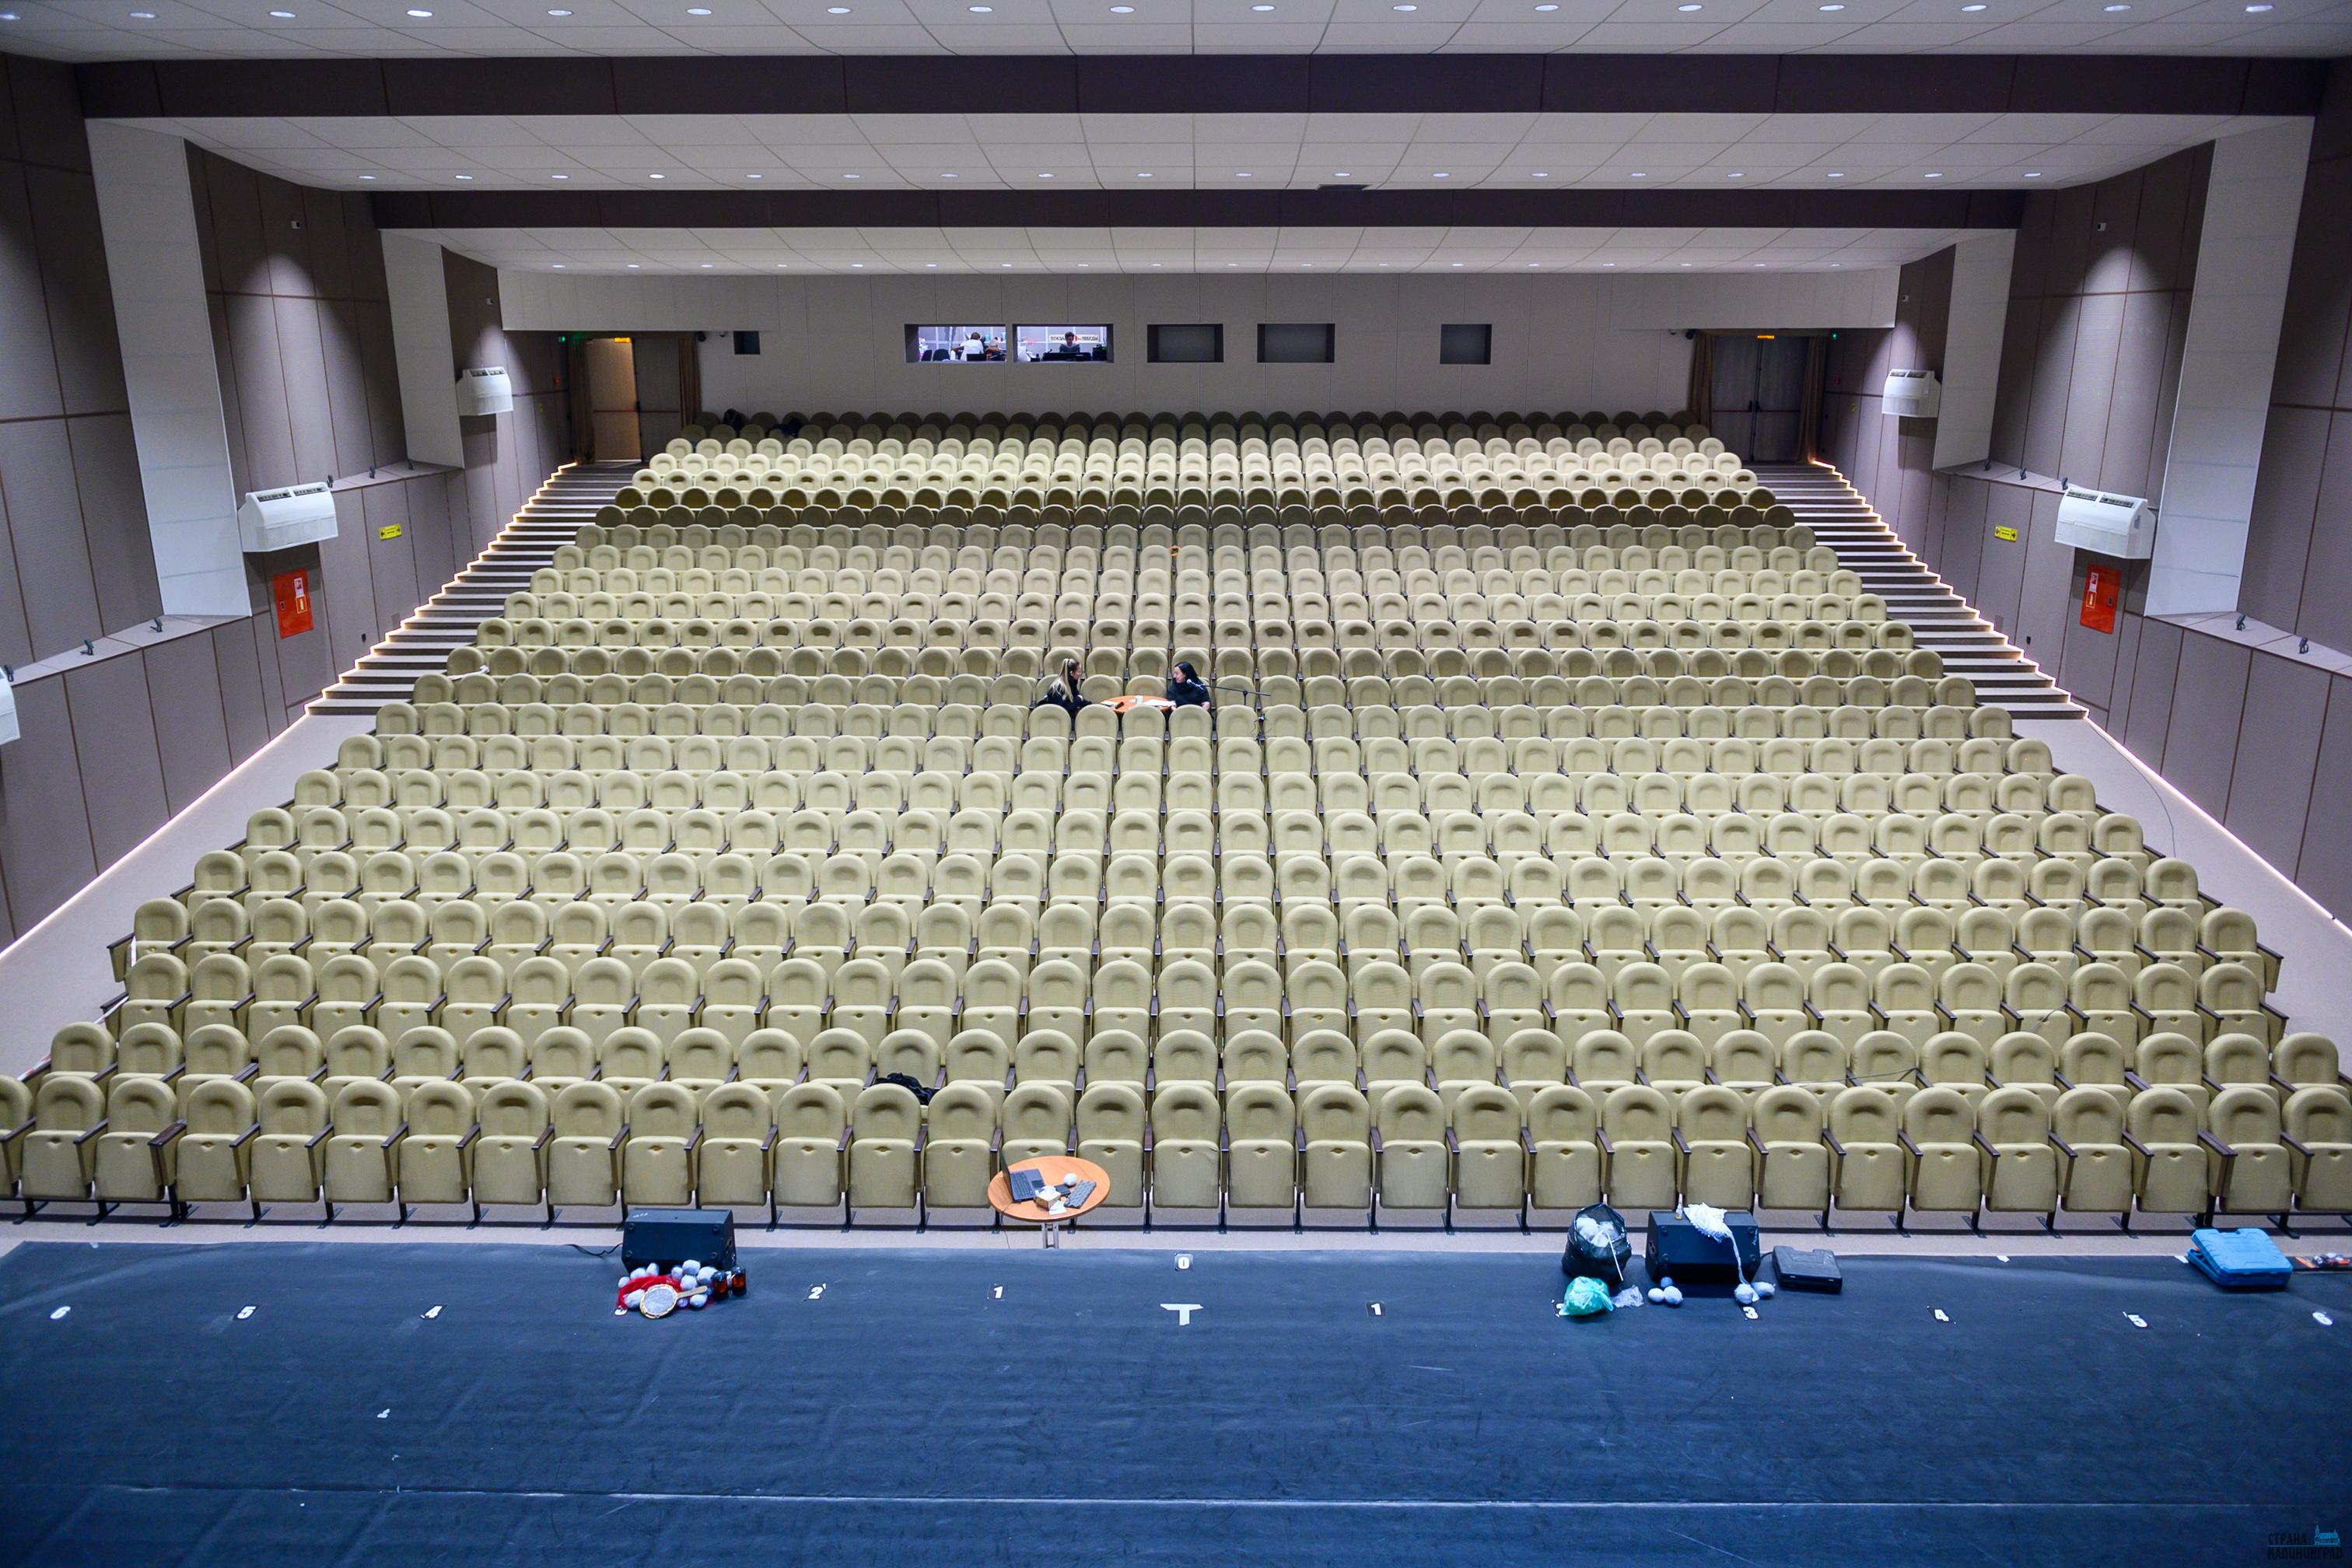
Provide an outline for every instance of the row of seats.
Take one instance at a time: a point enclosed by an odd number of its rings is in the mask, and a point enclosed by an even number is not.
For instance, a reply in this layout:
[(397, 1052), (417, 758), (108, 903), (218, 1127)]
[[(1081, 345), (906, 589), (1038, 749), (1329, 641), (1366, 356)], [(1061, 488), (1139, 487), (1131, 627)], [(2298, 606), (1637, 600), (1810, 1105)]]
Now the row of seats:
[(572, 1082), (553, 1090), (528, 1079), (344, 1082), (332, 1094), (310, 1078), (207, 1079), (180, 1100), (164, 1079), (47, 1075), (36, 1095), (0, 1079), (6, 1192), (26, 1202), (131, 1203), (289, 1205), (456, 1205), (593, 1208), (699, 1204), (885, 1220), (984, 1209), (989, 1179), (1003, 1163), (1074, 1151), (1110, 1173), (1108, 1208), (1180, 1223), (1235, 1215), (1557, 1221), (1603, 1199), (1632, 1213), (1700, 1201), (1723, 1207), (1846, 1213), (2079, 1215), (2340, 1213), (2352, 1208), (2352, 1102), (2340, 1086), (2222, 1088), (2202, 1110), (2179, 1088), (2149, 1087), (2126, 1102), (2087, 1086), (2047, 1099), (2024, 1088), (1839, 1088), (1690, 1086), (1674, 1099), (1656, 1087), (1548, 1085), (1524, 1098), (1497, 1084), (1464, 1084), (1450, 1098), (1422, 1083), (1392, 1084), (1375, 1100), (1344, 1081), (1288, 1088), (1276, 1081), (1131, 1083), (949, 1083), (923, 1096), (898, 1083), (794, 1085)]

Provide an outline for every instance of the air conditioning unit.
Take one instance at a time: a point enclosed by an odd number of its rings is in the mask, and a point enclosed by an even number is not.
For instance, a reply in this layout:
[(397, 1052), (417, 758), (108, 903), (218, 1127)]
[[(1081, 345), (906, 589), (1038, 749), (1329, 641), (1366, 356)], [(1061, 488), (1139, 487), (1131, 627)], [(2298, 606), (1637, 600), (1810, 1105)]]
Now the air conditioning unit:
[(461, 370), (457, 388), (458, 413), (463, 416), (486, 416), (510, 412), (513, 407), (512, 389), (508, 371), (503, 366)]
[(247, 494), (239, 507), (238, 517), (243, 550), (249, 553), (268, 552), (333, 538), (339, 530), (331, 486), (321, 481)]
[(1940, 406), (1940, 384), (1933, 371), (1894, 370), (1888, 373), (1883, 389), (1884, 411), (1889, 417), (1936, 418)]
[(18, 739), (21, 731), (13, 686), (5, 677), (0, 677), (0, 745)]
[(2105, 493), (2070, 485), (2064, 489), (2056, 518), (2055, 537), (2060, 543), (2105, 555), (2127, 559), (2147, 558), (2152, 552), (2154, 528), (2145, 498)]

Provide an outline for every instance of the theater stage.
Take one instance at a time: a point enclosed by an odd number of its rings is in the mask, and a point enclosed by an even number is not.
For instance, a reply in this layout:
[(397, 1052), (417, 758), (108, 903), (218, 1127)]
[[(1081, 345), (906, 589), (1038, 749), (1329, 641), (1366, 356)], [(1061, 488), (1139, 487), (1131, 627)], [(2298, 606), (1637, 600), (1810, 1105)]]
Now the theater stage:
[(1564, 1321), (1553, 1260), (1528, 1255), (1292, 1251), (1137, 1251), (756, 1249), (749, 1299), (659, 1322), (611, 1312), (618, 1259), (549, 1246), (26, 1243), (0, 1260), (0, 1561), (37, 1563), (373, 1563), (462, 1552), (468, 1562), (980, 1563), (2260, 1563), (2275, 1533), (2352, 1529), (2352, 1277), (2300, 1276), (2284, 1295), (2227, 1297), (2171, 1259), (1849, 1258), (1843, 1297), (1778, 1297), (1750, 1322), (1726, 1299)]

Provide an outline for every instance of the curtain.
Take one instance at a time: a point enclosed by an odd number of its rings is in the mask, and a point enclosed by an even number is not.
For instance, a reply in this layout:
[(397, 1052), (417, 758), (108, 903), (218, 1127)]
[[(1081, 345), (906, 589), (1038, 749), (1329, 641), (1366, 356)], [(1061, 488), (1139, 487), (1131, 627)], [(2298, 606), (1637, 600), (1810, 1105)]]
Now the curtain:
[(679, 334), (679, 417), (683, 424), (705, 424), (699, 362), (699, 342), (698, 333)]
[(1803, 461), (1812, 462), (1820, 459), (1822, 429), (1824, 415), (1824, 388), (1828, 337), (1817, 335), (1807, 339), (1802, 395), (1799, 431), (1799, 452)]
[(1712, 422), (1713, 337), (1702, 331), (1693, 339), (1686, 406), (1691, 422), (1703, 426), (1710, 426)]

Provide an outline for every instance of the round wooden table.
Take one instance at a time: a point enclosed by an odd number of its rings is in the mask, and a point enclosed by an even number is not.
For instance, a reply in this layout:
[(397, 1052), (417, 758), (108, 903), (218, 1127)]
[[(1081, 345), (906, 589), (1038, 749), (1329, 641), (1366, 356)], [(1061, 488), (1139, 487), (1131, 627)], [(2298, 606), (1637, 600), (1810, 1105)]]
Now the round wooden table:
[[(989, 1204), (1003, 1217), (1039, 1226), (1045, 1247), (1058, 1246), (1058, 1227), (1100, 1206), (1109, 1195), (1109, 1179), (1104, 1168), (1090, 1161), (1066, 1155), (1048, 1155), (1020, 1162), (992, 1176), (987, 1192)], [(1053, 1214), (1036, 1201), (1015, 1202), (1012, 1199), (1008, 1173), (1012, 1170), (1034, 1171), (1044, 1181), (1060, 1182), (1073, 1177), (1096, 1184), (1084, 1204)]]

